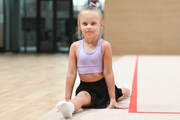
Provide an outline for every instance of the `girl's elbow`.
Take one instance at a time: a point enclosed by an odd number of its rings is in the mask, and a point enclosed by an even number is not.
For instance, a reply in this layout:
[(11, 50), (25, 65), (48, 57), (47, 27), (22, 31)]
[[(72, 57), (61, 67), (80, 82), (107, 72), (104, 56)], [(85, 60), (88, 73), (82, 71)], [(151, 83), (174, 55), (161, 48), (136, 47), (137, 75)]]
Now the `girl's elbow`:
[(104, 72), (104, 77), (113, 76), (114, 76), (113, 72)]

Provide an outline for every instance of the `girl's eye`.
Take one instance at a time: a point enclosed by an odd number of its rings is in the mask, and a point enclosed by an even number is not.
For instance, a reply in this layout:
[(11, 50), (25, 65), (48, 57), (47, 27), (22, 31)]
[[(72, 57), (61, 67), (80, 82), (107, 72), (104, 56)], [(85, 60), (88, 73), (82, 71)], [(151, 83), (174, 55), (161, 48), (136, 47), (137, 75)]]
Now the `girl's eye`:
[(87, 24), (88, 23), (84, 23), (82, 24), (86, 26)]
[(90, 25), (95, 25), (97, 23), (94, 22)]

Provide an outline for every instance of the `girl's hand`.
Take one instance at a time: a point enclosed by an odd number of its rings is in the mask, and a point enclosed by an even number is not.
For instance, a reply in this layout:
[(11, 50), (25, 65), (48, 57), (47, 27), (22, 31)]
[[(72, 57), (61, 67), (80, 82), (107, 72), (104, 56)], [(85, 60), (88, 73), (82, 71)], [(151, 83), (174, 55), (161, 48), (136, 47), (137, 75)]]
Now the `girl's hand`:
[(111, 99), (110, 103), (108, 107), (108, 108), (112, 109), (110, 108), (123, 109), (128, 109), (128, 107), (123, 106), (119, 106), (116, 101), (115, 99)]
[(66, 97), (66, 101), (68, 102), (72, 99), (67, 99)]

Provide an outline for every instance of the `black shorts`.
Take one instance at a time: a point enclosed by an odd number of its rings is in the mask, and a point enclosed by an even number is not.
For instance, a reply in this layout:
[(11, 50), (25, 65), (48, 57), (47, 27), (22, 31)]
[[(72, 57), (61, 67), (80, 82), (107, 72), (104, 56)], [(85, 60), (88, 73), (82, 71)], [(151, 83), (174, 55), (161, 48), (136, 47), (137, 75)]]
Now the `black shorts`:
[[(94, 82), (83, 82), (81, 81), (77, 89), (76, 90), (76, 96), (79, 92), (83, 91), (87, 91), (91, 96), (91, 97), (93, 104), (91, 107), (94, 108), (106, 108), (108, 104), (110, 98), (109, 97), (107, 86), (104, 78), (101, 79), (101, 80)], [(115, 90), (116, 100), (123, 95), (122, 92), (122, 90), (115, 85)]]

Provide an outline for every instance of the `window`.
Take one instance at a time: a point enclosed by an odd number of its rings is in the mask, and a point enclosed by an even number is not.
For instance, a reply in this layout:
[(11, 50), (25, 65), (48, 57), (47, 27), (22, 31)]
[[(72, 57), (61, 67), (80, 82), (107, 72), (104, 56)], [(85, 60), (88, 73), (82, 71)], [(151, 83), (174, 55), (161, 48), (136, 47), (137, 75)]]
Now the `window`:
[(3, 48), (4, 47), (3, 43), (4, 45), (4, 38), (3, 33), (4, 35), (4, 16), (3, 11), (4, 13), (3, 8), (3, 0), (0, 0), (0, 48)]

